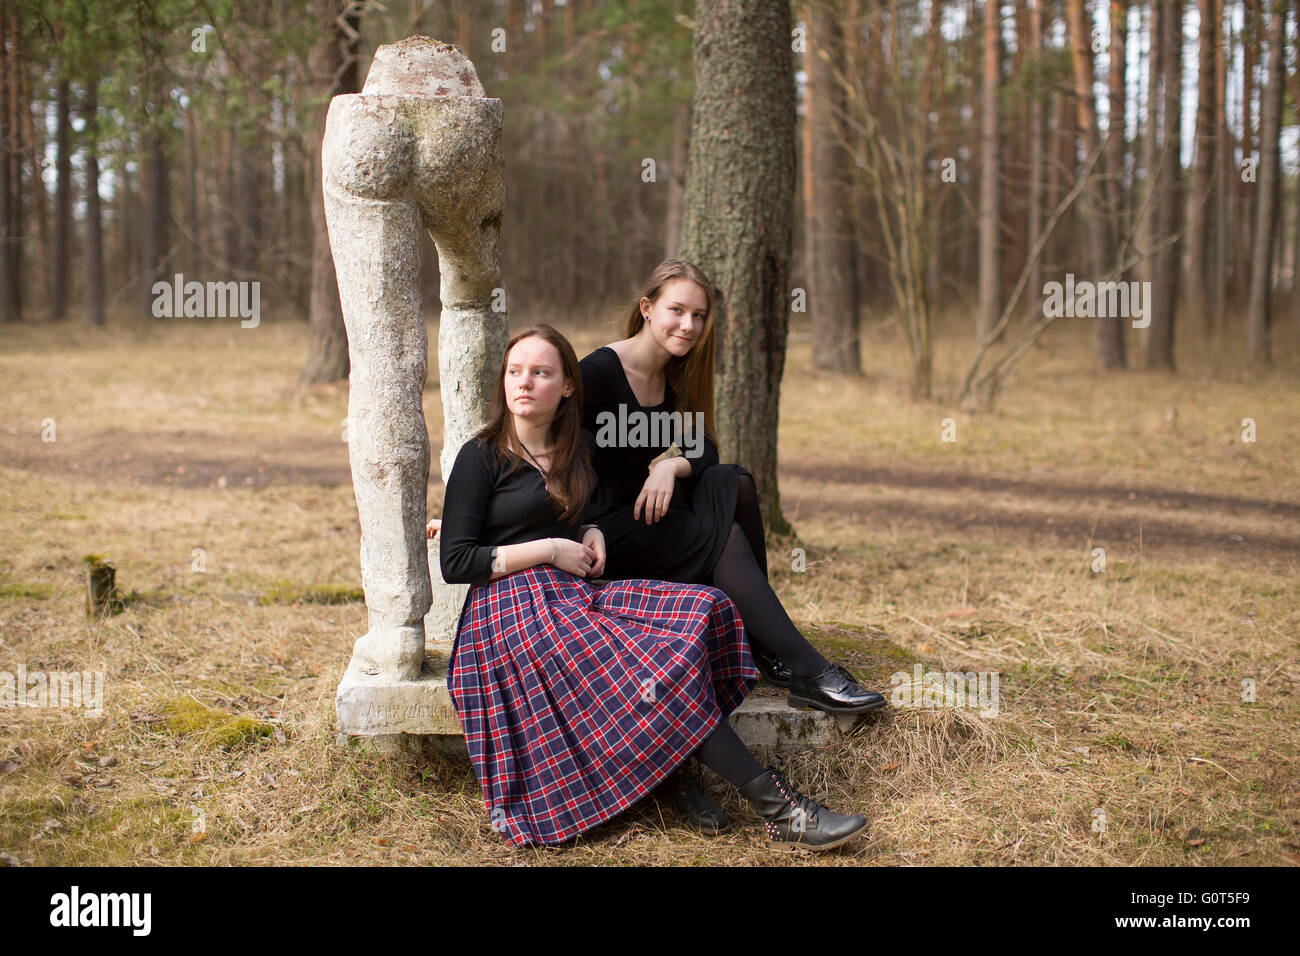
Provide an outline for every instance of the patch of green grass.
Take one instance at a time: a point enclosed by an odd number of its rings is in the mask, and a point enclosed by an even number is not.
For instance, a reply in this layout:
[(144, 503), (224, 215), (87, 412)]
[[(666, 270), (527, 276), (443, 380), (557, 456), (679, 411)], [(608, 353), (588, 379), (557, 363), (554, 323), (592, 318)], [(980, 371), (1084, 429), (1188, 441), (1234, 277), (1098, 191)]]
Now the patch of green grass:
[(45, 600), (52, 596), (53, 590), (49, 586), (40, 584), (27, 584), (4, 582), (0, 584), (0, 598), (11, 598)]
[(136, 861), (133, 848), (168, 841), (159, 839), (171, 834), (178, 840), (190, 833), (190, 813), (186, 808), (170, 805), (169, 798), (159, 795), (143, 795), (96, 808), (87, 807), (72, 788), (61, 788), (49, 796), (5, 799), (5, 813), (0, 814), (0, 846), (15, 848), (21, 858), (44, 865), (127, 864)]
[(364, 602), (364, 592), (362, 588), (330, 585), (309, 586), (305, 587), (286, 581), (278, 581), (273, 584), (270, 590), (258, 599), (258, 603), (264, 606), (279, 604), (299, 604), (304, 603), (334, 605)]
[(68, 808), (75, 794), (70, 788), (62, 788), (56, 795), (37, 797), (27, 797), (15, 796), (11, 790), (4, 800), (4, 811), (0, 816), (0, 846), (12, 848), (28, 841), (33, 833), (40, 831), (46, 820), (59, 820), (67, 814)]
[(206, 706), (186, 695), (167, 702), (162, 709), (165, 716), (164, 725), (169, 732), (179, 736), (193, 736), (203, 742), (218, 746), (232, 746), (272, 734), (275, 730), (270, 723), (246, 716), (232, 715)]
[(1131, 752), (1135, 749), (1133, 744), (1127, 736), (1118, 731), (1114, 731), (1109, 734), (1094, 739), (1091, 743), (1099, 747), (1105, 747), (1125, 752)]
[(873, 632), (869, 632), (860, 627), (841, 622), (833, 622), (823, 627), (804, 626), (801, 631), (807, 639), (833, 660), (850, 657), (866, 662), (851, 669), (861, 679), (874, 683), (886, 683), (892, 674), (911, 667), (916, 658), (912, 652)]

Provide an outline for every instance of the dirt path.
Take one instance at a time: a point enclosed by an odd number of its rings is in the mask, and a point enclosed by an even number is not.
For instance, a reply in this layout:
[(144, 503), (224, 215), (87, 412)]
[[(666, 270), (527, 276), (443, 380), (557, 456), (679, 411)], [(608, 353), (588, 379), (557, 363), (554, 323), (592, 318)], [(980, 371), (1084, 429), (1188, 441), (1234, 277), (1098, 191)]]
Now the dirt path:
[[(984, 530), (1000, 538), (1041, 545), (1052, 541), (1071, 547), (1122, 545), (1132, 551), (1226, 552), (1248, 560), (1300, 561), (1300, 505), (1235, 496), (1107, 484), (1092, 484), (916, 468), (856, 468), (839, 465), (782, 465), (780, 474), (843, 493), (819, 495), (782, 491), (782, 507), (795, 526), (801, 518), (826, 518), (849, 513), (851, 520), (925, 530)], [(852, 494), (854, 490), (871, 488), (909, 491), (907, 499)], [(937, 503), (935, 493), (962, 493), (961, 505)], [(1261, 518), (1269, 520), (1270, 531), (1260, 531)]]
[(352, 483), (347, 446), (337, 436), (270, 436), (217, 434), (190, 430), (146, 431), (114, 428), (79, 436), (60, 429), (58, 442), (46, 443), (0, 431), (0, 462), (11, 467), (91, 482), (184, 487), (188, 488), (245, 486), (264, 487), (274, 484), (342, 485)]
[[(901, 525), (918, 531), (967, 531), (1034, 544), (1056, 543), (1080, 548), (1089, 541), (1141, 550), (1222, 551), (1244, 559), (1300, 560), (1300, 504), (1239, 496), (991, 474), (958, 473), (949, 468), (857, 467), (800, 462), (782, 465), (781, 475), (798, 485), (783, 494), (783, 505), (790, 520), (843, 517), (856, 522)], [(84, 435), (61, 433), (59, 441), (47, 444), (0, 430), (0, 460), (5, 466), (96, 483), (185, 487), (264, 487), (281, 484), (340, 486), (352, 482), (346, 445), (336, 436), (312, 435), (274, 436), (214, 434), (200, 431), (109, 429)], [(1232, 530), (1232, 519), (1274, 519), (1267, 533), (1254, 527)], [(960, 506), (935, 502), (936, 494), (962, 493)], [(835, 494), (817, 495), (804, 491), (811, 484), (823, 485)], [(879, 489), (905, 493), (880, 498)], [(436, 463), (440, 448), (433, 446), (430, 459)]]

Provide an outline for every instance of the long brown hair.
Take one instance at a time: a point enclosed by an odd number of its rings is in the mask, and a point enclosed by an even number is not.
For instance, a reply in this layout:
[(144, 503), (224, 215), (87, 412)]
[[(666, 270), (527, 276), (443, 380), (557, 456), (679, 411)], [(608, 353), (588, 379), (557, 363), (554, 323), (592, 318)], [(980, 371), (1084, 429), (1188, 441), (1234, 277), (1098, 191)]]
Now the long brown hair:
[(715, 352), (715, 326), (714, 317), (715, 291), (712, 283), (699, 267), (685, 260), (673, 258), (662, 261), (654, 270), (633, 302), (626, 325), (626, 337), (631, 338), (639, 333), (645, 321), (640, 306), (641, 298), (648, 298), (652, 303), (657, 301), (667, 283), (677, 279), (689, 279), (701, 287), (706, 296), (707, 306), (703, 331), (691, 351), (684, 357), (671, 357), (665, 367), (665, 376), (674, 396), (675, 410), (685, 413), (703, 412), (706, 434), (716, 442), (714, 423), (714, 394), (713, 379)]
[(512, 473), (523, 463), (514, 447), (521, 447), (506, 400), (504, 378), (510, 352), (519, 341), (537, 335), (555, 348), (561, 359), (563, 378), (569, 380), (575, 389), (572, 395), (561, 398), (551, 424), (553, 451), (546, 482), (550, 495), (560, 512), (560, 521), (570, 523), (581, 514), (596, 485), (596, 477), (587, 448), (581, 437), (583, 400), (581, 371), (576, 354), (569, 340), (549, 324), (539, 323), (513, 337), (506, 346), (491, 406), (489, 423), (477, 433), (476, 438), (492, 444), (499, 459), (513, 458)]

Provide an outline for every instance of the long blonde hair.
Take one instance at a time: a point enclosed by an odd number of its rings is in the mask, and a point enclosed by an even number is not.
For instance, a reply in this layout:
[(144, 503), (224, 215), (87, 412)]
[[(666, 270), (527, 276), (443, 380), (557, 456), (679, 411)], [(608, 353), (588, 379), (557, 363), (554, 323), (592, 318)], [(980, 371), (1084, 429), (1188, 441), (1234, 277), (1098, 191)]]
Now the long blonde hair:
[(707, 304), (704, 328), (697, 342), (685, 357), (671, 357), (665, 367), (665, 376), (674, 397), (675, 410), (683, 413), (703, 412), (707, 437), (716, 441), (714, 418), (714, 391), (713, 378), (715, 354), (714, 286), (700, 268), (685, 260), (674, 258), (663, 261), (655, 268), (632, 304), (626, 325), (626, 337), (631, 338), (639, 333), (645, 321), (639, 304), (642, 298), (657, 302), (666, 284), (677, 279), (687, 279), (696, 283), (705, 293)]

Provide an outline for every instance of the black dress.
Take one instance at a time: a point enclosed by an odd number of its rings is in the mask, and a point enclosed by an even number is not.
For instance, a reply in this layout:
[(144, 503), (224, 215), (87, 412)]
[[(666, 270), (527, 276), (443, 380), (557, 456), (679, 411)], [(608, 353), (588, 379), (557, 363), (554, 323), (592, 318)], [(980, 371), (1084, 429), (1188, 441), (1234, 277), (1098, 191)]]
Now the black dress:
[(666, 515), (651, 526), (633, 516), (633, 507), (648, 475), (648, 463), (668, 449), (669, 442), (638, 447), (601, 441), (603, 413), (622, 415), (663, 413), (673, 410), (672, 386), (666, 387), (662, 404), (642, 407), (628, 381), (617, 353), (606, 345), (586, 356), (580, 363), (584, 393), (583, 428), (597, 438), (592, 463), (602, 484), (607, 485), (606, 501), (589, 508), (585, 520), (599, 525), (605, 537), (608, 552), (606, 578), (650, 578), (690, 583), (710, 583), (734, 521), (739, 475), (749, 473), (739, 465), (719, 463), (718, 447), (711, 439), (704, 439), (702, 454), (690, 459), (691, 477), (677, 479)]
[[(582, 540), (578, 523), (562, 524), (538, 469), (512, 456), (498, 461), (493, 447), (474, 438), (462, 445), (446, 487), (440, 549), (441, 570), (445, 581), (485, 585), (491, 580), (493, 547), (555, 537)], [(584, 436), (590, 449), (594, 447), (592, 436)]]

